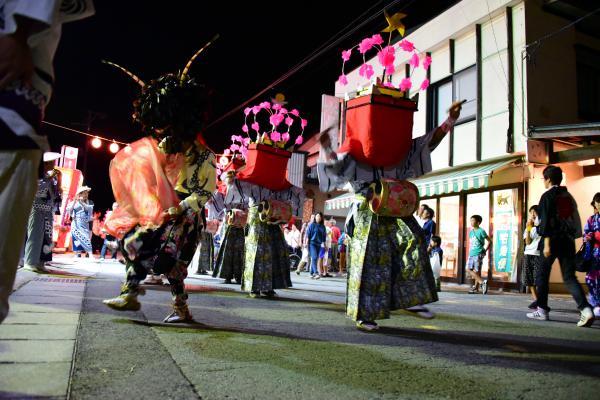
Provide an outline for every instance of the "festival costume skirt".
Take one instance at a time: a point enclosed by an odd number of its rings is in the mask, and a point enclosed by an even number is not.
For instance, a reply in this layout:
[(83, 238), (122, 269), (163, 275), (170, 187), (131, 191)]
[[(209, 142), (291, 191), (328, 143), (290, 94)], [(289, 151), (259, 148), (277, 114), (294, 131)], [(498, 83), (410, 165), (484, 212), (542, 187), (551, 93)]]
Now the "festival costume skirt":
[(92, 253), (91, 232), (88, 219), (85, 213), (81, 215), (77, 215), (73, 218), (71, 226), (72, 240), (72, 245), (73, 251), (77, 252), (81, 252)]
[(237, 283), (241, 283), (244, 260), (245, 234), (244, 228), (230, 225), (226, 225), (222, 241), (218, 253), (215, 266), (215, 270), (212, 276), (228, 280), (235, 279)]
[(245, 250), (242, 289), (249, 292), (256, 291), (266, 292), (271, 290), (287, 288), (292, 286), (290, 274), (289, 253), (282, 229), (279, 225), (270, 225), (260, 221), (257, 206), (249, 209), (248, 224), (249, 228), (245, 243)]
[(174, 295), (181, 294), (184, 290), (183, 283), (187, 275), (187, 268), (191, 261), (199, 241), (199, 235), (202, 225), (199, 215), (191, 210), (188, 210), (175, 219), (167, 221), (155, 229), (149, 229), (138, 226), (129, 231), (120, 243), (121, 250), (127, 262), (127, 288), (135, 290), (151, 270), (156, 274), (165, 274), (169, 280)]
[(355, 213), (354, 231), (349, 247), (346, 314), (353, 320), (372, 321), (389, 318), (392, 310), (403, 309), (434, 302), (438, 300), (435, 282), (428, 255), (423, 232), (414, 217), (399, 218), (378, 216), (370, 210), (364, 201)]

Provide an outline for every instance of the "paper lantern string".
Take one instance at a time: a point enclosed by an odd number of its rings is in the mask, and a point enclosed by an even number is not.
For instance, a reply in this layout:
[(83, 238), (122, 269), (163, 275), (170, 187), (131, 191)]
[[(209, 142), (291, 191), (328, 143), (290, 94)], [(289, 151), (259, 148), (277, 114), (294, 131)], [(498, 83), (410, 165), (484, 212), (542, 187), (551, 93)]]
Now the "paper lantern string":
[(86, 136), (108, 142), (113, 143), (121, 144), (125, 146), (129, 146), (129, 143), (124, 142), (113, 139), (109, 139), (98, 135), (87, 132), (82, 131), (57, 124), (47, 121), (42, 121), (44, 124), (58, 128), (68, 131)]

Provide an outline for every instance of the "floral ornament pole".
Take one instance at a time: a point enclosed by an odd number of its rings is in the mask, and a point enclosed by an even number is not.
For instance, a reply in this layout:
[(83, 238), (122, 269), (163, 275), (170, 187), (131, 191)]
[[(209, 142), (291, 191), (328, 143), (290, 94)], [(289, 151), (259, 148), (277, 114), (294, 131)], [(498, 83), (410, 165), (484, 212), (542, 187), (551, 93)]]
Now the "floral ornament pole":
[[(296, 108), (289, 111), (280, 104), (273, 104), (266, 101), (252, 107), (248, 107), (244, 110), (245, 118), (242, 130), (246, 137), (239, 135), (235, 135), (231, 136), (232, 143), (229, 148), (225, 152), (226, 155), (239, 155), (245, 159), (247, 158), (248, 146), (253, 143), (266, 145), (281, 149), (285, 149), (293, 141), (293, 145), (301, 145), (304, 141), (303, 136), (307, 123), (306, 119), (301, 118), (300, 113)], [(294, 139), (292, 129), (295, 128), (299, 126), (300, 131)]]
[[(386, 87), (394, 88), (391, 78), (396, 70), (395, 64), (397, 52), (402, 51), (411, 54), (408, 64), (413, 68), (409, 77), (402, 79), (397, 88), (404, 92), (408, 91), (412, 88), (413, 84), (411, 77), (414, 70), (419, 67), (427, 70), (431, 63), (431, 57), (425, 54), (419, 54), (413, 43), (405, 39), (396, 44), (391, 45), (392, 33), (397, 30), (401, 36), (404, 36), (405, 27), (400, 21), (406, 14), (398, 13), (390, 16), (385, 12), (386, 19), (389, 26), (381, 32), (389, 32), (388, 43), (384, 47), (384, 40), (380, 34), (375, 34), (362, 40), (359, 44), (347, 50), (342, 51), (342, 72), (337, 81), (343, 86), (348, 85), (348, 79), (345, 73), (345, 65), (350, 59), (355, 49), (362, 55), (363, 63), (359, 69), (359, 75), (369, 80), (374, 74), (373, 66), (366, 61), (366, 54), (374, 49), (377, 50), (377, 60), (384, 70), (383, 74), (382, 85)], [(424, 91), (429, 85), (429, 79), (424, 79), (420, 84), (419, 89)]]

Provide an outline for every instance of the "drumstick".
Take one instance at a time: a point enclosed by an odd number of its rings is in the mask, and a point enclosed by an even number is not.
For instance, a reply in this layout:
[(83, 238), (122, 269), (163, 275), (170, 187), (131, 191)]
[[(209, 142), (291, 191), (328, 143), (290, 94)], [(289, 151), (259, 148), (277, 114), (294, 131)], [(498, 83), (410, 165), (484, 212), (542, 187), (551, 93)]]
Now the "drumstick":
[(462, 99), (464, 100), (458, 101), (453, 102), (449, 108), (448, 108), (446, 112), (448, 113), (452, 107), (459, 105), (461, 106), (468, 101), (466, 99)]

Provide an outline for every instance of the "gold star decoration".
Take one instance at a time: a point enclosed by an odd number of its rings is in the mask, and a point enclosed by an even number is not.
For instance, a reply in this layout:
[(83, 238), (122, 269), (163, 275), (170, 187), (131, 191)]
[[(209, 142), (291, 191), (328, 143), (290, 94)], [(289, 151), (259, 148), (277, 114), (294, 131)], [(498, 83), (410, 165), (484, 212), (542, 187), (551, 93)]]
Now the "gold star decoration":
[(406, 17), (406, 14), (402, 13), (396, 13), (391, 16), (384, 9), (384, 14), (389, 26), (382, 30), (382, 32), (392, 32), (397, 30), (403, 38), (405, 31), (405, 27), (403, 23), (402, 24), (402, 19)]

